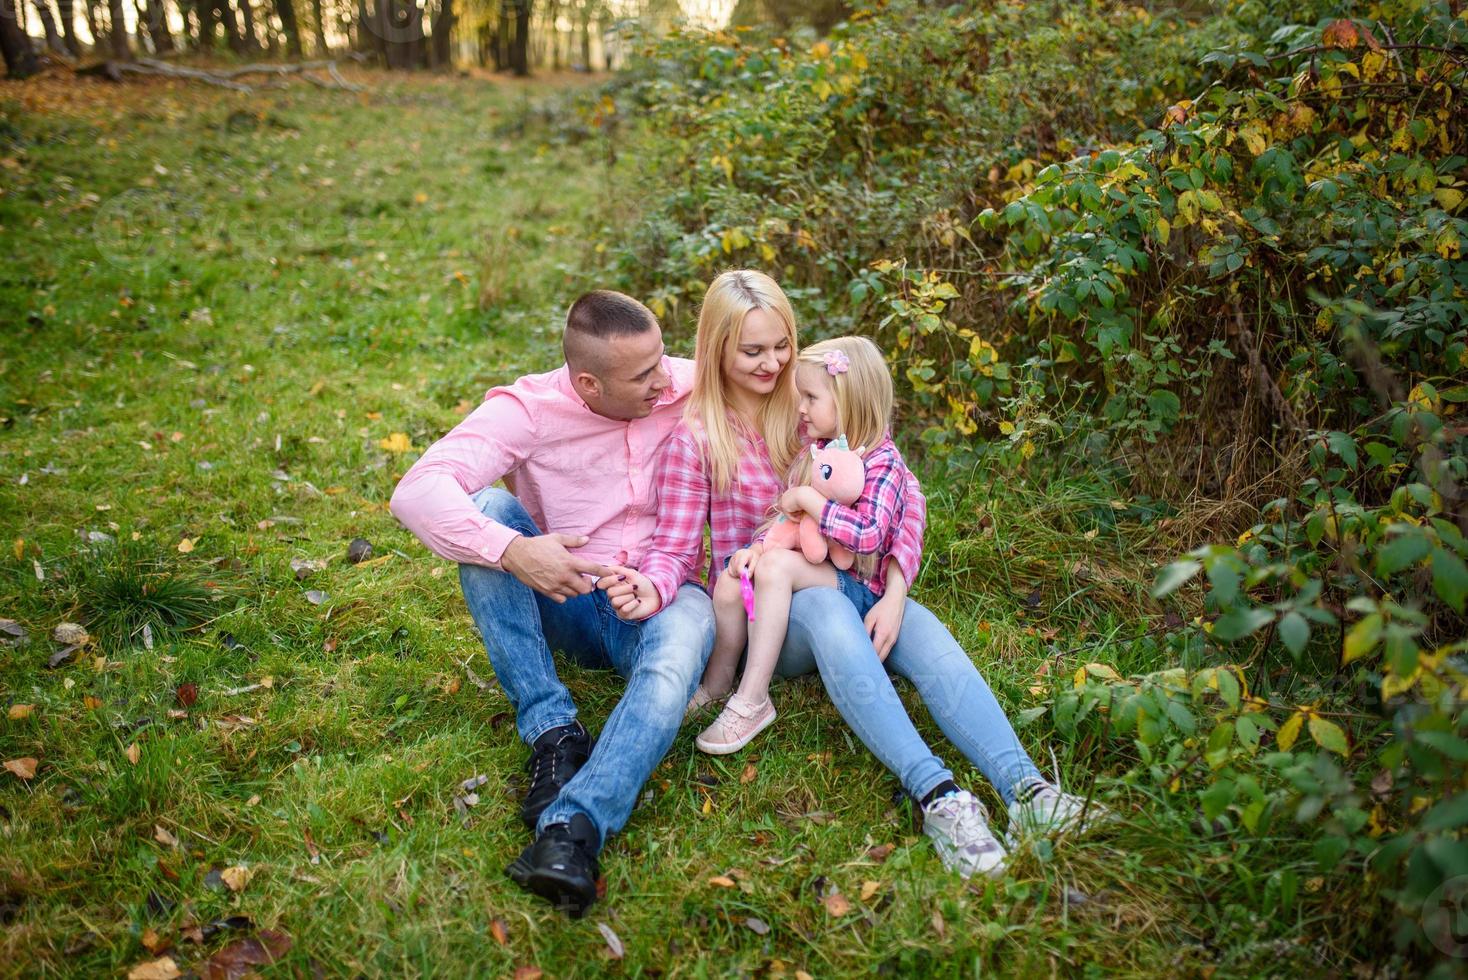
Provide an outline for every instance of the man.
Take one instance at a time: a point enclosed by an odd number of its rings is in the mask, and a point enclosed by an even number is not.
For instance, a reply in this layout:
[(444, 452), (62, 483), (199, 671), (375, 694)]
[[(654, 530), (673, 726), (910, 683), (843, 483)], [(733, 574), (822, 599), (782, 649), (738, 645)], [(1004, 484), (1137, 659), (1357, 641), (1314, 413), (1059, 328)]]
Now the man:
[[(491, 390), (481, 406), (424, 453), (394, 490), (391, 512), (434, 553), (460, 563), (461, 586), (497, 676), (516, 712), (518, 733), (531, 746), (530, 783), (520, 814), (536, 838), (508, 870), (520, 885), (578, 917), (595, 901), (599, 851), (607, 836), (624, 826), (641, 787), (671, 745), (712, 646), (714, 622), (710, 598), (696, 583), (683, 584), (666, 610), (642, 622), (617, 618), (603, 587), (640, 562), (657, 523), (653, 463), (664, 439), (680, 419), (693, 374), (691, 361), (666, 357), (656, 317), (638, 301), (617, 292), (593, 291), (571, 305), (563, 337), (564, 367)], [(559, 650), (586, 666), (612, 667), (626, 679), (626, 691), (595, 742), (577, 719), (575, 705), (555, 670), (551, 650)], [(503, 478), (509, 492), (491, 486)]]

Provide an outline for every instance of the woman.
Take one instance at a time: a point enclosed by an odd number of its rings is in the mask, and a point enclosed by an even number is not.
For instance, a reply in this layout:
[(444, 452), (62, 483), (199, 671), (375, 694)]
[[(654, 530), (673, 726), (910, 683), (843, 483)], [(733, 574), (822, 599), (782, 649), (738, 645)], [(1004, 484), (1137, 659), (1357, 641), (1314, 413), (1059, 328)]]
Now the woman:
[[(914, 480), (907, 488), (911, 506), (893, 545), (885, 592), (862, 621), (853, 605), (834, 588), (806, 589), (792, 599), (788, 635), (775, 671), (786, 678), (818, 670), (833, 702), (857, 736), (899, 779), (923, 810), (925, 832), (933, 839), (945, 864), (965, 875), (1001, 872), (1007, 854), (990, 830), (984, 805), (962, 789), (918, 734), (895, 691), (887, 671), (909, 678), (949, 739), (993, 783), (1009, 805), (1011, 832), (1056, 831), (1081, 824), (1086, 801), (1060, 791), (1042, 779), (987, 685), (952, 636), (930, 612), (905, 596), (919, 562), (926, 507)], [(701, 308), (695, 354), (695, 383), (684, 421), (666, 443), (659, 470), (659, 531), (639, 573), (606, 585), (620, 616), (635, 620), (655, 613), (685, 581), (706, 581), (702, 535), (708, 526), (716, 575), (736, 550), (745, 547), (784, 487), (781, 479), (801, 446), (790, 366), (796, 351), (796, 324), (789, 301), (774, 280), (754, 270), (720, 274), (709, 287)], [(732, 677), (706, 677), (700, 691), (729, 689)]]

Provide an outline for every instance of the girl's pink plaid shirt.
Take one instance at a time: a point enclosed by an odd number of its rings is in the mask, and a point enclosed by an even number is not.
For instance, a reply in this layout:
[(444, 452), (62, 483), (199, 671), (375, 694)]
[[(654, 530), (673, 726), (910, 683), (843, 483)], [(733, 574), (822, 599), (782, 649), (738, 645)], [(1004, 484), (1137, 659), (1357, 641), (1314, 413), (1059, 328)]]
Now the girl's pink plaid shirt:
[[(652, 543), (639, 569), (652, 582), (665, 604), (671, 602), (681, 584), (689, 581), (708, 586), (711, 575), (720, 572), (735, 551), (749, 545), (785, 487), (769, 460), (767, 446), (756, 433), (741, 432), (740, 464), (733, 483), (726, 491), (713, 492), (700, 437), (684, 422), (674, 429), (662, 447), (656, 470), (658, 520)], [(902, 520), (889, 552), (910, 585), (919, 571), (927, 505), (915, 478), (903, 467), (906, 483)], [(713, 557), (712, 567), (705, 562), (704, 535), (707, 526)], [(878, 596), (884, 591), (885, 580), (867, 583)]]

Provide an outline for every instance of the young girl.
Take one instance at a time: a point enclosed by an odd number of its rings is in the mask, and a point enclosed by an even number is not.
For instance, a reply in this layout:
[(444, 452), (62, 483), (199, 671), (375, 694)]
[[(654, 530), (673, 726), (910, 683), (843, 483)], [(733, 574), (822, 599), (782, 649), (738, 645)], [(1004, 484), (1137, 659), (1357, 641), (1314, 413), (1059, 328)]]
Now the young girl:
[[(803, 437), (820, 446), (843, 435), (848, 446), (864, 447), (865, 482), (859, 499), (851, 506), (829, 501), (808, 484), (812, 456), (800, 452), (778, 509), (793, 521), (809, 514), (827, 539), (845, 546), (858, 556), (850, 571), (840, 571), (829, 562), (810, 563), (799, 550), (766, 548), (763, 538), (735, 553), (714, 587), (716, 643), (693, 706), (722, 696), (730, 688), (740, 653), (748, 649), (741, 683), (712, 724), (695, 741), (697, 748), (711, 754), (728, 754), (742, 748), (777, 717), (767, 689), (785, 639), (792, 593), (813, 587), (838, 588), (864, 617), (884, 592), (891, 548), (905, 517), (907, 484), (913, 480), (889, 434), (894, 393), (889, 372), (876, 345), (864, 337), (846, 337), (823, 341), (803, 350), (796, 360), (795, 379)], [(749, 622), (741, 593), (741, 577), (746, 574), (752, 579), (756, 616)]]

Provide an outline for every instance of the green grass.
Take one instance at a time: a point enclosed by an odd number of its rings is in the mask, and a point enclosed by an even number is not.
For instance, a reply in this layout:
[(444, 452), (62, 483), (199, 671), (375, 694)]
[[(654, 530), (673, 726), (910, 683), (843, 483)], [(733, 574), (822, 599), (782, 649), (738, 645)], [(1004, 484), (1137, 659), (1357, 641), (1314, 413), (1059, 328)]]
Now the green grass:
[[(635, 204), (617, 199), (637, 161), (517, 134), (525, 93), (475, 81), (374, 77), (372, 98), (300, 88), (248, 96), (180, 86), (92, 87), (47, 79), (48, 112), (26, 107), (21, 86), (0, 87), (0, 154), (12, 162), (0, 206), (8, 257), (0, 282), (0, 527), (0, 614), (28, 628), (30, 644), (0, 648), (0, 699), (34, 711), (0, 723), (0, 759), (39, 758), (34, 780), (0, 774), (0, 972), (114, 975), (147, 958), (146, 932), (174, 939), (180, 965), (196, 965), (225, 940), (182, 940), (181, 927), (238, 914), (293, 937), (285, 968), (303, 974), (502, 973), (530, 963), (555, 976), (615, 971), (643, 974), (1196, 972), (1319, 969), (1313, 938), (1324, 897), (1275, 910), (1269, 881), (1287, 871), (1315, 883), (1305, 844), (1198, 836), (1192, 803), (1126, 780), (1127, 747), (1061, 743), (1042, 722), (1021, 731), (1043, 767), (1104, 795), (1126, 820), (1100, 837), (1019, 855), (1004, 881), (964, 883), (946, 873), (893, 792), (898, 786), (851, 736), (813, 678), (780, 688), (781, 724), (733, 761), (700, 756), (682, 732), (629, 824), (604, 852), (607, 895), (587, 921), (571, 922), (514, 888), (502, 871), (527, 840), (515, 816), (523, 754), (503, 692), (471, 683), (461, 665), (492, 678), (458, 592), (455, 568), (429, 555), (385, 511), (394, 483), (414, 457), (380, 447), (395, 432), (424, 448), (490, 386), (557, 363), (559, 309), (594, 280), (596, 231)], [(933, 479), (928, 570), (916, 593), (943, 616), (1016, 716), (1088, 660), (1151, 671), (1167, 659), (1145, 599), (1154, 522), (1099, 475), (1075, 470), (1026, 482), (986, 472)], [(614, 705), (620, 686), (613, 677), (568, 667), (564, 675), (594, 730)], [(53, 670), (51, 630), (64, 619), (86, 623), (96, 642)], [(459, 782), (479, 772), (490, 778), (466, 819), (452, 805)], [(207, 883), (211, 871), (245, 863), (255, 874), (239, 894)], [(140, 644), (140, 617), (159, 607), (181, 613), (169, 629), (159, 616), (151, 650)], [(351, 566), (344, 553), (358, 535), (373, 542), (376, 559)], [(905, 695), (933, 745), (959, 765), (909, 691)], [(615, 965), (596, 923), (610, 925), (627, 947)], [(852, 911), (833, 916), (820, 898), (837, 887)], [(960, 765), (962, 780), (1000, 805), (976, 773)], [(298, 581), (292, 559), (327, 562)], [(896, 845), (883, 863), (867, 855), (880, 844)]]

